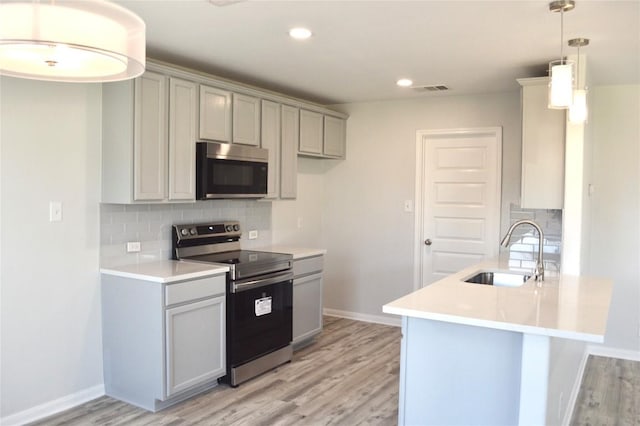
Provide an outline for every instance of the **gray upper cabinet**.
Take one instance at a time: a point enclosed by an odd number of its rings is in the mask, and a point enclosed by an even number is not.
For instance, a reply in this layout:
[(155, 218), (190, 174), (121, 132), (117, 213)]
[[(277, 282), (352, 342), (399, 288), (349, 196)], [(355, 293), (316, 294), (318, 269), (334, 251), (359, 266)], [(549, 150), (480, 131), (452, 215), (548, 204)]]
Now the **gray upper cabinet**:
[(204, 85), (200, 85), (200, 104), (199, 139), (212, 140), (224, 142), (231, 142), (231, 128), (232, 122), (231, 117), (232, 93), (228, 91)]
[(346, 130), (346, 120), (340, 118), (305, 110), (300, 110), (300, 137), (298, 154), (306, 156), (328, 158), (344, 158), (345, 154)]
[(169, 109), (169, 200), (195, 200), (195, 150), (197, 119), (197, 85), (192, 82), (170, 77)]
[(253, 97), (234, 93), (233, 96), (233, 143), (256, 146), (260, 146), (260, 99)]
[(522, 87), (521, 95), (522, 111), (522, 161), (521, 208), (548, 209), (562, 209), (564, 194), (564, 173), (565, 133), (566, 115), (565, 110), (551, 109), (547, 108), (548, 86), (548, 77), (536, 78), (517, 79)]
[(262, 105), (261, 146), (269, 151), (268, 162), (268, 167), (267, 198), (279, 198), (280, 176), (280, 149), (281, 143), (280, 110), (280, 104), (274, 102), (263, 100)]
[(134, 118), (134, 187), (134, 201), (160, 201), (166, 198), (167, 116), (167, 77), (151, 72), (146, 72), (134, 82), (135, 93)]
[(324, 116), (324, 135), (323, 154), (328, 157), (343, 158), (345, 157), (346, 127), (346, 121), (343, 119), (330, 116)]
[(280, 182), (280, 198), (285, 199), (295, 199), (297, 196), (297, 153), (299, 141), (299, 121), (300, 109), (291, 106), (282, 105), (281, 112), (281, 164), (280, 169), (281, 173)]
[(300, 112), (300, 125), (299, 154), (305, 154), (319, 156), (323, 155), (323, 114), (302, 109)]
[(269, 150), (268, 199), (295, 199), (297, 195), (297, 156), (340, 159), (345, 155), (346, 115), (317, 105), (172, 66), (149, 61), (146, 72), (136, 79), (102, 84), (102, 202), (118, 204), (184, 202), (195, 202), (195, 143), (201, 140), (261, 146)]
[(194, 181), (194, 158), (197, 109), (195, 83), (177, 78), (169, 78), (162, 74), (149, 71), (133, 80), (103, 84), (102, 196), (102, 202), (125, 204), (139, 202), (152, 203), (172, 201), (191, 201), (195, 200)]

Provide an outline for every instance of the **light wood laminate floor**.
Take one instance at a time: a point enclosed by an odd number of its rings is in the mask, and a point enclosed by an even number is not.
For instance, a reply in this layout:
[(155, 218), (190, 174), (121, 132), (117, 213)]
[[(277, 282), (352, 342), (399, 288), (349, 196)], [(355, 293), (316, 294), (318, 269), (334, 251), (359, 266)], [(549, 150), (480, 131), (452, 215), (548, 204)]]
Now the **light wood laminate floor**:
[(398, 381), (399, 374), (400, 328), (325, 316), (324, 330), (315, 343), (294, 353), (293, 361), (233, 389), (223, 385), (157, 413), (152, 413), (105, 396), (33, 424), (43, 425), (274, 425), (395, 425), (397, 421)]
[(575, 405), (571, 425), (576, 426), (608, 426), (619, 425), (640, 426), (640, 362), (596, 356), (589, 356), (578, 397)]
[[(223, 385), (157, 413), (152, 413), (105, 396), (33, 424), (50, 426), (57, 425), (255, 425), (395, 425), (397, 421), (399, 358), (401, 332), (399, 328), (325, 316), (325, 329), (313, 345), (295, 352), (292, 362), (232, 389)], [(589, 356), (581, 387), (572, 418), (572, 426), (630, 425), (640, 426), (640, 362)]]

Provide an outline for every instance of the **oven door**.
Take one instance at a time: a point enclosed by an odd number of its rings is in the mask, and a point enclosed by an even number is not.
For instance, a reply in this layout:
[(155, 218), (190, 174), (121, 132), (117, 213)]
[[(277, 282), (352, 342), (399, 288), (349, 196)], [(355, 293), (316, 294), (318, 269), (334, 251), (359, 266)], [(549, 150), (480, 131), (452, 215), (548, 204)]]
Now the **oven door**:
[[(207, 149), (213, 143), (198, 143), (196, 165), (196, 198), (201, 200), (206, 199), (239, 198), (261, 198), (267, 195), (267, 175), (268, 165), (266, 161), (249, 158), (237, 157), (232, 158), (228, 157), (222, 158), (211, 154)], [(257, 148), (243, 147), (232, 147), (236, 150), (252, 152)]]
[(227, 295), (228, 299), (227, 308), (227, 352), (229, 368), (234, 368), (288, 345), (292, 342), (292, 305), (293, 275), (291, 271), (283, 273), (272, 274), (262, 279), (255, 279), (232, 283), (231, 288)]

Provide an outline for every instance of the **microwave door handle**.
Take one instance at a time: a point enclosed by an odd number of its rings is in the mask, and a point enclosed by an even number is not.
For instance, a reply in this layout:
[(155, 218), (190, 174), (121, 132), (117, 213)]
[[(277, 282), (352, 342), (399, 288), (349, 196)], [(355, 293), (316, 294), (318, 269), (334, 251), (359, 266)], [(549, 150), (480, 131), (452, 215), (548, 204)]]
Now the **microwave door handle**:
[(293, 277), (293, 272), (287, 272), (285, 273), (280, 273), (263, 278), (255, 280), (239, 283), (235, 283), (232, 285), (231, 292), (236, 293), (249, 290), (251, 289), (265, 286), (279, 283), (285, 281), (291, 280)]

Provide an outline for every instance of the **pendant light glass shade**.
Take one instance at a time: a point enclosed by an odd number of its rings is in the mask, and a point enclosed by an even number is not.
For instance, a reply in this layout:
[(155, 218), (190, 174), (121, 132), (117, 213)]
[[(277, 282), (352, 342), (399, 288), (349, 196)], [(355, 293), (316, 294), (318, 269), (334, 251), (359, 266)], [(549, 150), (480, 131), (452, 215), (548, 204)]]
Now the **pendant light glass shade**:
[(136, 77), (143, 73), (145, 68), (145, 24), (138, 16), (122, 7), (103, 0), (53, 0), (49, 2), (6, 2), (0, 4), (0, 74), (15, 77), (41, 80), (75, 82), (99, 82), (124, 80)]
[(587, 121), (588, 114), (587, 99), (587, 90), (581, 89), (575, 89), (573, 96), (573, 102), (569, 110), (569, 122), (576, 124), (583, 123)]
[(549, 72), (550, 78), (549, 85), (548, 108), (555, 109), (566, 109), (571, 106), (573, 99), (573, 89), (574, 71), (573, 62), (564, 60), (558, 60), (550, 62)]

